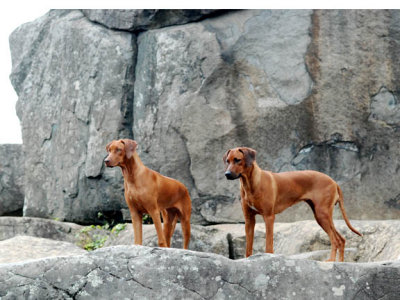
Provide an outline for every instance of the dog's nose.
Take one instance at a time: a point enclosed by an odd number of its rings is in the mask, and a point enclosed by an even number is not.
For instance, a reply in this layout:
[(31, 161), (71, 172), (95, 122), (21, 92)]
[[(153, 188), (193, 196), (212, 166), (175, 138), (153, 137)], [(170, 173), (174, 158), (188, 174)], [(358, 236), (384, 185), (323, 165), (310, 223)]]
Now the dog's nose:
[(226, 170), (225, 175), (227, 179), (232, 179), (233, 178), (232, 175), (231, 171), (227, 171)]

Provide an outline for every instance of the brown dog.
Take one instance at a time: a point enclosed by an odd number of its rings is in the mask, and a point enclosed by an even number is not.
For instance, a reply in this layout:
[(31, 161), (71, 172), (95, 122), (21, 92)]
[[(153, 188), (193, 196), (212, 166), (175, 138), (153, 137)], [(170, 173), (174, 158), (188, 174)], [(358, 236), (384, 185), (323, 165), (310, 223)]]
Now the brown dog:
[(318, 223), (329, 236), (331, 243), (331, 253), (328, 261), (335, 261), (338, 248), (339, 250), (339, 262), (344, 260), (345, 239), (339, 234), (334, 225), (332, 216), (334, 205), (338, 202), (346, 224), (355, 233), (362, 236), (358, 231), (351, 226), (344, 209), (342, 192), (337, 183), (330, 177), (320, 172), (308, 170), (277, 173), (268, 172), (260, 169), (255, 160), (256, 151), (250, 148), (241, 147), (228, 150), (222, 159), (226, 165), (225, 175), (227, 179), (232, 180), (240, 178), (240, 188), (242, 208), (245, 220), (246, 242), (246, 258), (252, 254), (255, 220), (255, 214), (263, 215), (266, 227), (266, 253), (273, 253), (273, 227), (275, 215), (289, 207), (301, 201), (305, 201), (311, 208)]
[[(146, 167), (140, 159), (136, 150), (137, 145), (136, 141), (128, 139), (113, 141), (106, 146), (108, 154), (105, 160), (106, 167), (113, 167), (117, 166), (121, 167), (124, 179), (125, 199), (130, 210), (134, 232), (134, 243), (142, 246), (142, 217), (144, 213), (148, 213), (153, 220), (157, 233), (159, 246), (164, 247), (170, 247), (172, 236), (178, 219), (180, 217), (183, 235), (183, 248), (188, 249), (190, 237), (191, 200), (187, 188), (180, 182), (176, 180), (162, 175)], [(162, 229), (160, 214), (161, 211), (164, 223)]]

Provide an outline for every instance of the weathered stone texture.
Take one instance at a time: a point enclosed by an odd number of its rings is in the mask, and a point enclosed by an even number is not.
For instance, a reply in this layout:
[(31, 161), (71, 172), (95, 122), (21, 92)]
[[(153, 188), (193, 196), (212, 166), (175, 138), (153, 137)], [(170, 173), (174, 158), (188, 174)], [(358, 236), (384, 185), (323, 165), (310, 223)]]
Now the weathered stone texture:
[(313, 13), (312, 41), (307, 54), (307, 65), (314, 80), (313, 92), (309, 100), (313, 111), (313, 142), (300, 151), (310, 162), (303, 167), (312, 168), (319, 164), (317, 169), (327, 172), (340, 182), (345, 198), (345, 204), (348, 214), (358, 219), (398, 218), (400, 214), (398, 199), (399, 164), (397, 158), (400, 152), (399, 137), (399, 121), (397, 104), (400, 87), (400, 59), (399, 54), (400, 30), (399, 26), (400, 14), (397, 10), (318, 10)]
[[(363, 234), (363, 238), (350, 231), (344, 221), (335, 221), (336, 228), (346, 238), (346, 245), (345, 262), (371, 262), (400, 260), (400, 238), (398, 234), (400, 227), (400, 221), (395, 220), (373, 221), (351, 221), (352, 225)], [(274, 253), (287, 256), (324, 261), (329, 258), (331, 246), (328, 236), (315, 221), (308, 220), (290, 223), (274, 223)], [(191, 241), (189, 245), (190, 250), (219, 254), (232, 259), (239, 259), (245, 256), (245, 231), (244, 224), (220, 224), (208, 226), (193, 225)], [(106, 242), (105, 246), (122, 245), (133, 245), (133, 227), (129, 225), (116, 237), (112, 237)], [(253, 254), (265, 253), (265, 224), (257, 223), (255, 227)], [(143, 238), (143, 245), (154, 247), (158, 246), (156, 233), (154, 225), (144, 225)], [(182, 233), (179, 223), (172, 239), (171, 247), (182, 248)]]
[(30, 236), (74, 243), (76, 242), (76, 236), (83, 227), (77, 224), (46, 219), (25, 217), (0, 217), (0, 241), (12, 238), (16, 236)]
[[(259, 161), (263, 164), (267, 161), (277, 170), (283, 168), (294, 154), (298, 145), (309, 137), (307, 128), (310, 123), (310, 117), (302, 101), (311, 93), (312, 81), (307, 71), (304, 59), (310, 39), (308, 32), (311, 25), (311, 11), (241, 11), (198, 23), (149, 31), (138, 36), (138, 58), (136, 72), (133, 131), (139, 143), (142, 159), (149, 165), (167, 175), (176, 177), (187, 185), (201, 217), (200, 223), (213, 223), (242, 220), (238, 196), (238, 182), (227, 182), (223, 175), (222, 156), (228, 148), (239, 145), (246, 145), (259, 150)], [(212, 210), (221, 203), (215, 199), (225, 202), (219, 214)]]
[(0, 164), (0, 216), (5, 215), (22, 215), (22, 211), (24, 202), (24, 162), (22, 149), (22, 145), (16, 144), (2, 144), (0, 147), (0, 155), (1, 159)]
[(400, 266), (398, 262), (361, 264), (342, 263), (336, 264), (290, 259), (274, 255), (257, 255), (248, 259), (233, 261), (218, 255), (173, 249), (152, 248), (137, 246), (119, 246), (102, 249), (85, 255), (59, 258), (51, 258), (16, 264), (0, 265), (0, 296), (4, 299), (12, 299), (28, 295), (33, 298), (47, 299), (52, 298), (116, 298), (151, 299), (225, 299), (229, 297), (237, 299), (352, 299), (394, 299), (400, 294)]
[[(86, 10), (82, 11), (53, 11), (41, 18), (17, 29), (10, 37), (13, 63), (12, 82), (19, 95), (18, 114), (21, 120), (26, 158), (25, 215), (59, 218), (72, 221), (87, 222), (95, 220), (98, 210), (120, 219), (124, 204), (120, 171), (116, 169), (103, 171), (104, 146), (112, 139), (133, 137), (138, 141), (140, 157), (149, 167), (183, 182), (189, 189), (193, 202), (193, 223), (208, 224), (243, 221), (239, 200), (238, 182), (227, 182), (223, 176), (222, 155), (231, 147), (248, 146), (257, 150), (257, 161), (261, 167), (275, 172), (302, 169), (315, 169), (326, 173), (338, 181), (343, 190), (347, 214), (354, 219), (391, 219), (400, 217), (399, 165), (398, 161), (400, 116), (398, 104), (400, 75), (400, 12), (395, 10), (260, 10), (227, 11)], [(297, 205), (277, 216), (279, 222), (314, 218), (307, 205)], [(334, 218), (341, 218), (337, 210)]]
[(86, 253), (86, 251), (71, 243), (67, 242), (55, 241), (56, 240), (27, 236), (16, 236), (16, 237), (2, 241), (0, 241), (0, 264), (5, 263), (10, 263), (23, 262), (29, 260), (38, 259), (46, 257), (72, 256)]
[[(182, 180), (189, 188), (195, 204), (195, 222), (204, 224), (243, 221), (238, 200), (238, 184), (224, 180), (221, 158), (224, 152), (231, 147), (245, 145), (258, 150), (257, 161), (261, 167), (277, 172), (299, 169), (315, 169), (328, 174), (338, 181), (344, 192), (346, 210), (351, 217), (361, 219), (399, 218), (400, 214), (398, 199), (399, 165), (396, 160), (399, 152), (398, 112), (399, 66), (398, 46), (400, 33), (397, 21), (400, 17), (397, 11), (334, 10), (322, 11), (261, 11), (254, 10), (235, 12), (197, 23), (148, 31), (139, 35), (135, 89), (134, 122), (133, 130), (145, 162), (164, 173)], [(278, 220), (289, 221), (313, 218), (306, 204), (291, 208), (278, 216)], [(341, 218), (340, 212), (335, 212), (335, 218)]]
[(103, 172), (103, 159), (105, 155), (105, 146), (110, 140), (120, 137), (132, 137), (131, 128), (126, 125), (131, 123), (134, 73), (136, 50), (134, 36), (128, 33), (112, 31), (88, 21), (80, 11), (64, 11), (56, 10), (49, 13), (36, 21), (20, 26), (10, 37), (13, 65), (11, 80), (18, 94), (17, 111), (22, 126), (23, 146), (25, 157), (25, 197), (24, 216), (50, 217), (80, 222), (89, 222), (96, 219), (98, 211), (110, 212), (119, 211), (124, 204), (121, 176), (119, 170)]

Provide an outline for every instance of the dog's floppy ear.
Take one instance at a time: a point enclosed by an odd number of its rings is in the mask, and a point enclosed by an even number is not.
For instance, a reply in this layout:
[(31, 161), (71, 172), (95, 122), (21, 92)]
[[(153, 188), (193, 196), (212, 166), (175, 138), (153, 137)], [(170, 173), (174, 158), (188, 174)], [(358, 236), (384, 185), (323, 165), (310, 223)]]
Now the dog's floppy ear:
[(238, 150), (244, 154), (244, 156), (246, 167), (250, 167), (253, 163), (255, 160), (256, 152), (255, 150), (251, 148), (243, 147)]
[(125, 156), (129, 159), (131, 158), (137, 147), (137, 142), (133, 140), (129, 139), (124, 139), (120, 141), (125, 145)]
[(231, 150), (229, 150), (224, 154), (223, 159), (224, 164), (226, 164), (226, 160), (228, 155)]
[(109, 148), (112, 143), (113, 142), (111, 142), (107, 144), (106, 147), (106, 151), (109, 152)]

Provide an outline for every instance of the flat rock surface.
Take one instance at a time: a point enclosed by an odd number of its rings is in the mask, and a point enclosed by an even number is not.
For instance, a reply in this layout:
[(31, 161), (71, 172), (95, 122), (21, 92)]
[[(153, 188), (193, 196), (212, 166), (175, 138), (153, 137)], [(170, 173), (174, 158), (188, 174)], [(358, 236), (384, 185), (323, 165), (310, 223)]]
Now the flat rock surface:
[(0, 241), (12, 238), (18, 235), (21, 235), (37, 237), (62, 241), (73, 243), (76, 241), (76, 235), (84, 227), (74, 223), (62, 222), (47, 219), (26, 217), (0, 217)]
[(58, 241), (42, 238), (27, 236), (17, 236), (8, 240), (0, 241), (0, 264), (5, 263), (12, 263), (47, 257), (59, 256), (71, 256), (86, 253), (86, 251), (79, 247), (71, 243)]
[[(338, 230), (346, 239), (345, 261), (352, 262), (370, 262), (394, 260), (400, 260), (400, 221), (394, 220), (372, 221), (351, 221), (352, 225), (362, 233), (362, 238), (349, 230), (343, 220), (336, 220), (335, 225)], [(329, 258), (330, 242), (328, 236), (315, 221), (300, 221), (291, 223), (274, 223), (274, 247), (275, 253), (287, 256), (300, 255), (304, 258), (323, 261)], [(234, 259), (244, 258), (245, 250), (245, 233), (244, 224), (221, 224), (209, 226), (192, 225), (192, 235), (189, 249), (197, 251), (216, 253)], [(133, 245), (133, 230), (131, 224), (127, 224), (126, 230), (121, 231), (117, 237), (112, 237), (106, 242), (105, 246), (118, 245)], [(265, 249), (265, 224), (257, 223), (255, 227), (253, 254), (264, 253)], [(154, 225), (143, 225), (143, 245), (154, 247), (158, 245)], [(172, 241), (172, 248), (182, 248), (182, 233), (178, 223)]]
[[(81, 226), (77, 224), (37, 218), (17, 217), (0, 217), (0, 241), (10, 239), (19, 235), (30, 236), (67, 242), (81, 246), (91, 241), (106, 238), (105, 247), (120, 245), (133, 245), (134, 238), (132, 224), (127, 223), (124, 229), (119, 232), (112, 232), (108, 230)], [(342, 220), (334, 220), (337, 229), (346, 239), (345, 261), (352, 262), (372, 262), (400, 260), (400, 220), (364, 221), (351, 220), (352, 225), (363, 234), (363, 238), (350, 231)], [(325, 260), (329, 257), (330, 243), (327, 235), (314, 220), (289, 223), (282, 223), (276, 222), (274, 226), (274, 249), (276, 254), (299, 257), (316, 260)], [(245, 249), (245, 233), (244, 224), (220, 224), (211, 226), (191, 225), (191, 240), (189, 246), (190, 250), (219, 254), (232, 259), (239, 259), (244, 257)], [(254, 240), (254, 254), (265, 252), (265, 224), (256, 222)], [(143, 225), (143, 245), (154, 247), (158, 246), (156, 233), (154, 225)], [(172, 240), (172, 248), (182, 248), (182, 231), (178, 222)]]

